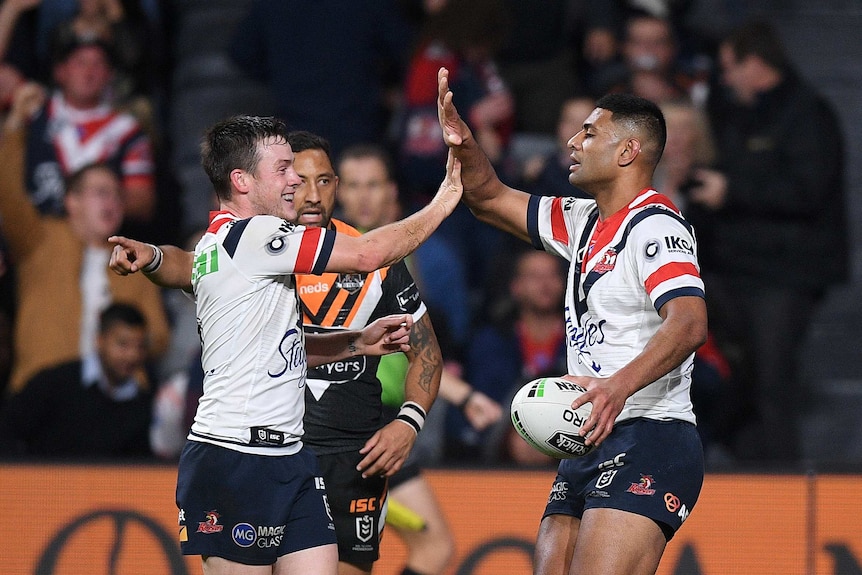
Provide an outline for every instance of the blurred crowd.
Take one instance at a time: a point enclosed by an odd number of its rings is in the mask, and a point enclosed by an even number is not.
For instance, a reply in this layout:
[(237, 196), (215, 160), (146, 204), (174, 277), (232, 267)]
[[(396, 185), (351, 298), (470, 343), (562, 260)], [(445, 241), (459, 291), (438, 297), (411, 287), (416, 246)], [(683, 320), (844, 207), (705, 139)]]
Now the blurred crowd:
[[(174, 459), (179, 453), (202, 379), (193, 303), (181, 293), (160, 290), (141, 276), (121, 278), (108, 271), (109, 235), (122, 234), (149, 242), (194, 246), (214, 201), (205, 179), (184, 177), (175, 158), (196, 157), (200, 132), (171, 137), (196, 114), (256, 113), (251, 104), (213, 109), (213, 99), (176, 110), (177, 70), (194, 66), (196, 74), (214, 76), (227, 63), (243, 80), (210, 87), (210, 93), (240, 94), (260, 85), (272, 110), (294, 130), (307, 130), (328, 139), (340, 170), (342, 154), (365, 144), (383, 149), (394, 180), (376, 223), (361, 221), (377, 200), (340, 185), (338, 216), (366, 230), (424, 205), (442, 180), (447, 152), (436, 117), (437, 69), (447, 66), (458, 107), (506, 183), (537, 195), (586, 197), (568, 183), (569, 141), (592, 110), (596, 99), (609, 92), (631, 92), (659, 103), (666, 117), (669, 137), (654, 185), (694, 223), (710, 313), (710, 339), (696, 356), (692, 395), (709, 465), (799, 461), (800, 351), (810, 320), (830, 287), (847, 279), (848, 251), (845, 217), (842, 130), (830, 105), (793, 67), (777, 31), (740, 3), (703, 0), (323, 0), (313, 2), (145, 0), (3, 0), (0, 6), (0, 216), (0, 445), (3, 455)], [(462, 205), (408, 262), (430, 312), (448, 371), (503, 407), (504, 414), (517, 388), (533, 378), (565, 373), (564, 268), (558, 260), (481, 223)], [(473, 427), (461, 406), (440, 398), (420, 439), (428, 463), (553, 466), (514, 434), (506, 416), (482, 430)], [(224, 38), (219, 54), (176, 48), (182, 26), (197, 26), (197, 35)], [(695, 249), (664, 238), (668, 249)]]

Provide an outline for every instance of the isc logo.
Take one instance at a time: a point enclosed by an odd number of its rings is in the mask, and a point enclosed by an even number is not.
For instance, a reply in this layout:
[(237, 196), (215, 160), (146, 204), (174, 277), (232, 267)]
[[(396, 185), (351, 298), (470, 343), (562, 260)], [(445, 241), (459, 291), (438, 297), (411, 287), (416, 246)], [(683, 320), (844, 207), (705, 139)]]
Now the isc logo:
[(350, 513), (361, 513), (369, 511), (374, 511), (378, 509), (378, 498), (374, 497), (369, 498), (364, 498), (352, 500), (350, 504)]

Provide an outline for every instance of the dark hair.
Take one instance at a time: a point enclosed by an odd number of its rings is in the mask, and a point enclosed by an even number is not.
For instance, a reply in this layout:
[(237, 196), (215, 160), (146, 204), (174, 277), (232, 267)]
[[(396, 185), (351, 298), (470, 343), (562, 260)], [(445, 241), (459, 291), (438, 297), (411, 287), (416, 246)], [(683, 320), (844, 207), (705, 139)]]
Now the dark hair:
[(89, 172), (96, 170), (104, 170), (110, 172), (119, 180), (121, 176), (110, 164), (103, 162), (98, 162), (86, 165), (66, 177), (65, 182), (65, 192), (67, 195), (71, 193), (77, 193), (82, 186), (83, 181)]
[(651, 154), (650, 160), (653, 166), (657, 165), (665, 147), (667, 136), (667, 130), (664, 116), (660, 109), (654, 102), (634, 95), (622, 94), (609, 94), (597, 100), (596, 107), (610, 111), (612, 115), (611, 120), (615, 123), (630, 123), (633, 130), (638, 131), (647, 137), (646, 145), (641, 148)]
[(379, 160), (384, 166), (388, 179), (395, 180), (394, 164), (391, 155), (387, 152), (385, 148), (377, 144), (368, 143), (366, 144), (356, 144), (349, 147), (342, 152), (339, 159), (339, 166), (345, 161), (351, 159), (357, 159), (370, 158)]
[(114, 326), (119, 324), (132, 327), (146, 328), (146, 321), (143, 315), (137, 307), (131, 304), (115, 302), (111, 304), (100, 313), (99, 320), (99, 333), (104, 334)]
[(58, 65), (63, 63), (71, 57), (78, 49), (88, 47), (95, 47), (101, 49), (108, 63), (112, 68), (116, 66), (116, 52), (114, 44), (111, 40), (97, 36), (84, 36), (78, 35), (72, 28), (60, 28), (52, 40), (50, 48), (50, 54), (52, 65)]
[(760, 21), (751, 21), (739, 27), (726, 38), (725, 43), (731, 48), (737, 61), (742, 60), (751, 55), (758, 57), (771, 67), (782, 73), (790, 71), (791, 65), (782, 42), (776, 31), (770, 24)]
[(291, 147), (292, 151), (296, 153), (311, 150), (319, 150), (325, 153), (331, 164), (333, 164), (332, 157), (331, 146), (328, 140), (318, 135), (308, 131), (293, 131), (287, 134), (287, 141)]
[(254, 174), (260, 159), (260, 143), (269, 140), (274, 140), (274, 143), (287, 143), (287, 129), (283, 121), (273, 117), (238, 115), (219, 122), (207, 130), (201, 145), (201, 163), (210, 180), (219, 199), (230, 199), (231, 194), (230, 179), (230, 172), (236, 168)]

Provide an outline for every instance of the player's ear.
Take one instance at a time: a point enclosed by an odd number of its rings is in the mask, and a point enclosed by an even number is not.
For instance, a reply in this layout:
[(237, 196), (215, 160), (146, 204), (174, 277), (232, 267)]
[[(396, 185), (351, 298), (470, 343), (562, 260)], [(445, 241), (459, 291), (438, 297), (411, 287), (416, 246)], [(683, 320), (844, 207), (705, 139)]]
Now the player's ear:
[(235, 169), (230, 172), (229, 177), (233, 188), (242, 193), (248, 193), (250, 186), (250, 174), (240, 169)]
[(636, 138), (628, 138), (624, 143), (622, 150), (618, 159), (618, 163), (621, 167), (626, 166), (632, 163), (641, 151), (641, 146), (640, 141)]

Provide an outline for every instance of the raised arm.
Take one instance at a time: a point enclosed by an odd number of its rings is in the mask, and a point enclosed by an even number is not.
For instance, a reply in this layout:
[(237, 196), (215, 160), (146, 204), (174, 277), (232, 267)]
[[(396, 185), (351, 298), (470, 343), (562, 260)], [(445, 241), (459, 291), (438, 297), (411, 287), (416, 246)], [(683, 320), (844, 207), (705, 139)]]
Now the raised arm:
[(461, 173), (461, 165), (450, 152), (446, 167), (446, 176), (433, 199), (422, 209), (408, 217), (375, 229), (357, 237), (340, 234), (336, 240), (326, 268), (327, 271), (350, 273), (369, 273), (397, 262), (413, 252), (433, 233), (446, 217), (452, 213), (462, 196)]
[(111, 236), (108, 240), (115, 245), (108, 266), (116, 273), (124, 276), (141, 271), (154, 283), (162, 287), (182, 289), (188, 292), (192, 292), (191, 276), (193, 264), (193, 254), (175, 246), (167, 245), (157, 246), (121, 236)]
[(438, 70), (438, 116), (444, 141), (461, 164), (461, 180), (463, 184), (463, 199), (476, 217), (483, 221), (525, 240), (529, 240), (527, 229), (527, 214), (529, 194), (505, 185), (498, 177), (489, 159), (474, 137), (470, 129), (460, 116), (453, 102), (453, 94), (449, 87), (449, 72), (445, 67)]

